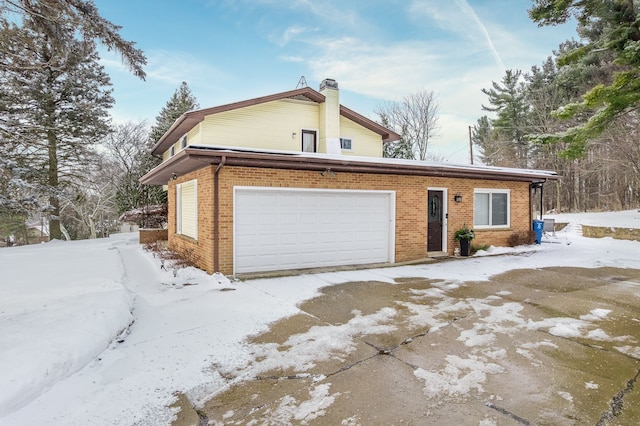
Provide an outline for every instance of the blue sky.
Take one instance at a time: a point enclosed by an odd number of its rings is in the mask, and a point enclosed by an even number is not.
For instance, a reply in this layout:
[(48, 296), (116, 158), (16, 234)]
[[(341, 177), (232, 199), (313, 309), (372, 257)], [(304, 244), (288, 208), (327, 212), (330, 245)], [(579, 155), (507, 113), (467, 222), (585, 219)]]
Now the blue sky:
[(468, 163), (468, 129), (482, 114), (481, 105), (487, 101), (481, 90), (500, 80), (506, 69), (529, 70), (532, 65), (540, 65), (563, 40), (576, 37), (574, 25), (538, 28), (528, 17), (527, 10), (533, 3), (529, 0), (226, 0), (95, 0), (101, 15), (122, 27), (121, 34), (144, 51), (148, 59), (146, 82), (136, 79), (122, 66), (117, 55), (103, 51), (103, 61), (112, 79), (116, 101), (112, 114), (115, 122), (147, 120), (150, 124), (182, 81), (186, 81), (203, 108), (294, 89), (302, 75), (315, 90), (325, 77), (339, 81), (341, 104), (375, 120), (375, 110), (388, 101), (394, 101), (423, 89), (431, 90), (437, 95), (440, 106), (440, 137), (432, 141), (429, 151), (450, 162)]

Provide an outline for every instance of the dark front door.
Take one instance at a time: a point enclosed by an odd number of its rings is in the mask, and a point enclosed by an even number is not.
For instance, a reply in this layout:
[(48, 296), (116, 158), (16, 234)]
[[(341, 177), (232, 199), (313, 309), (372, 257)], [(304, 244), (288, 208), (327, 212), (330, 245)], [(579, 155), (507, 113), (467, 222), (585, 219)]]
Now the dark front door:
[(428, 190), (428, 215), (427, 244), (427, 252), (442, 251), (443, 212), (443, 191), (436, 191)]

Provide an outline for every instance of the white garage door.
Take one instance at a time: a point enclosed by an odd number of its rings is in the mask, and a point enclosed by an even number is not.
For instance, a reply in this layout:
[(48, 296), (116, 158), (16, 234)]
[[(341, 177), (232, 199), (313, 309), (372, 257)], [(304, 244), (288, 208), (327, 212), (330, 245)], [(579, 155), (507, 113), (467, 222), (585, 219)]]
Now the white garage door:
[(395, 194), (390, 191), (348, 191), (326, 190), (283, 189), (236, 187), (234, 203), (234, 256), (235, 272), (239, 273), (386, 262), (394, 262)]

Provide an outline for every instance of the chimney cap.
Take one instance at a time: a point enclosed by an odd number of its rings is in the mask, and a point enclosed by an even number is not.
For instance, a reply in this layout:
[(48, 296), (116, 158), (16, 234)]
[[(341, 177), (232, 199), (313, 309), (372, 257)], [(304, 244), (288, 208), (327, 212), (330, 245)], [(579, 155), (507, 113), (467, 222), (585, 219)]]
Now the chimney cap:
[(337, 90), (338, 90), (338, 84), (336, 80), (327, 78), (322, 81), (320, 85), (320, 91), (321, 91), (327, 88), (331, 88)]

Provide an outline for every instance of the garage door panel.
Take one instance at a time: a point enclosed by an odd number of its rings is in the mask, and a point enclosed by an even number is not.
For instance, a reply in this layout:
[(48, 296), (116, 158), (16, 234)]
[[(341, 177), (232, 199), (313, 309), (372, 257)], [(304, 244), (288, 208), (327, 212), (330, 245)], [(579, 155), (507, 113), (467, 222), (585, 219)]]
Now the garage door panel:
[(299, 238), (298, 240), (298, 235), (293, 233), (282, 233), (284, 234), (280, 234), (280, 243), (284, 246), (291, 246), (296, 247), (298, 244)]
[(234, 222), (235, 273), (381, 262), (392, 261), (393, 198), (391, 192), (379, 191), (282, 190), (258, 188), (236, 188)]

